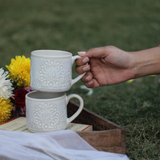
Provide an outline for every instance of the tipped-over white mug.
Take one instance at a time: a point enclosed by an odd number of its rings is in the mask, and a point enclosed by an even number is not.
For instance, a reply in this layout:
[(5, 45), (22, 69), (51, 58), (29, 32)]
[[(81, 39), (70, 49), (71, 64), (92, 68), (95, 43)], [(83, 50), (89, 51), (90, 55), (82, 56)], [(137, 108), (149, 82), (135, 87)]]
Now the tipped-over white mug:
[[(34, 91), (27, 94), (26, 95), (26, 111), (27, 127), (29, 131), (34, 132), (46, 132), (51, 131), (62, 130), (66, 128), (68, 124), (76, 118), (81, 112), (83, 108), (84, 103), (82, 98), (78, 95), (76, 94), (72, 94), (68, 96), (67, 97), (65, 93), (53, 93), (47, 92), (45, 93), (37, 91)], [(69, 118), (67, 118), (67, 105), (69, 101), (72, 98), (76, 98), (80, 101), (80, 106), (78, 110)]]
[(31, 52), (31, 76), (30, 85), (33, 89), (45, 92), (64, 92), (69, 90), (73, 84), (80, 80), (84, 75), (85, 73), (82, 74), (78, 76), (74, 79), (72, 79), (72, 66), (76, 59), (80, 58), (80, 56), (76, 55), (77, 56), (73, 56), (70, 52), (58, 50), (36, 50)]

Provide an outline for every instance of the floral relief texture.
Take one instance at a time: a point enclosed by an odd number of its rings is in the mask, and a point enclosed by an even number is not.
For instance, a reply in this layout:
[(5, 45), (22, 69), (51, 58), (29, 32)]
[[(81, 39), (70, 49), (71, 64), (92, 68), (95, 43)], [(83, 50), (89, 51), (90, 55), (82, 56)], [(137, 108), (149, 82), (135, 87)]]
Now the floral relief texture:
[[(30, 120), (27, 125), (28, 125), (28, 127), (33, 129), (34, 130), (39, 130), (43, 129), (44, 131), (50, 129), (52, 129), (57, 130), (61, 128), (65, 128), (66, 126), (66, 121), (65, 116), (66, 118), (65, 111), (66, 110), (61, 110), (59, 111), (56, 104), (54, 103), (40, 103), (36, 106), (34, 106), (33, 113), (30, 113), (27, 115), (31, 117), (27, 118)], [(59, 113), (60, 112), (62, 113)]]
[(70, 74), (71, 76), (70, 70), (66, 70), (66, 69), (60, 61), (56, 60), (45, 60), (41, 62), (39, 67), (38, 70), (38, 82), (32, 82), (39, 87), (43, 87), (41, 88), (48, 87), (53, 88), (62, 87), (66, 87), (70, 84), (71, 80)]

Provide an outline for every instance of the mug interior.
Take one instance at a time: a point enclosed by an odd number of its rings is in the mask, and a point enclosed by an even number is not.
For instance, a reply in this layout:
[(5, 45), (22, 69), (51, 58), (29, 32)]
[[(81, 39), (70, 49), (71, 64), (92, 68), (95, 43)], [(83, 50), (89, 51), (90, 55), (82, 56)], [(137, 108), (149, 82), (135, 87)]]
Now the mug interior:
[(46, 57), (44, 58), (48, 57), (52, 58), (52, 57), (56, 58), (54, 57), (69, 57), (73, 55), (70, 53), (70, 52), (58, 50), (34, 50), (36, 51), (32, 51), (31, 54), (32, 56), (41, 57)]
[(54, 92), (50, 93), (52, 92), (46, 92), (34, 91), (32, 92), (31, 92), (26, 95), (28, 98), (35, 99), (45, 99), (43, 100), (47, 99), (60, 98), (66, 94), (63, 92), (58, 92), (60, 93), (56, 92), (58, 93)]

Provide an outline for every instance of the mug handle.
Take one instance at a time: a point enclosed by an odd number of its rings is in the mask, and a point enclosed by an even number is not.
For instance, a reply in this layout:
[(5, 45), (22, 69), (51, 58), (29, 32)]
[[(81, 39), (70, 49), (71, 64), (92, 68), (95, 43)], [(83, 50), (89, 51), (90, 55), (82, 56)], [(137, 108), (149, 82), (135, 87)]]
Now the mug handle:
[(77, 98), (79, 100), (80, 104), (79, 109), (69, 118), (67, 118), (67, 125), (72, 121), (80, 114), (82, 110), (84, 105), (84, 101), (83, 100), (79, 95), (75, 94), (72, 94), (66, 97), (67, 105), (69, 101), (71, 98)]
[[(71, 85), (75, 84), (75, 83), (81, 79), (86, 73), (86, 72), (82, 74), (81, 74), (75, 78), (73, 79), (72, 80)], [(76, 55), (74, 56), (72, 56), (72, 66), (73, 64), (74, 63), (76, 59), (81, 58), (80, 56)]]

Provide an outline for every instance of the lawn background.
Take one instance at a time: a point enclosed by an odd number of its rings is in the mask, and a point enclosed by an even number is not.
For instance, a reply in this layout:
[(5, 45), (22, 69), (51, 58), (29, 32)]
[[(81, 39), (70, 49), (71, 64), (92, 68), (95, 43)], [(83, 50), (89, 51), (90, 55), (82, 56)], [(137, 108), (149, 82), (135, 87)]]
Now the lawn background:
[[(79, 51), (87, 50), (91, 48), (109, 45), (114, 45), (124, 50), (131, 51), (140, 50), (157, 46), (160, 44), (160, 0), (120, 0), (111, 1), (103, 0), (98, 1), (94, 0), (68, 0), (64, 1), (60, 0), (29, 0), (25, 1), (21, 0), (0, 0), (0, 65), (5, 68), (5, 66), (10, 64), (11, 58), (15, 58), (16, 55), (24, 55), (29, 58), (31, 50), (44, 49), (49, 49), (64, 50), (72, 52), (75, 55)], [(87, 96), (87, 91), (80, 89), (82, 82), (76, 83), (67, 94), (76, 93), (82, 96), (84, 100), (85, 107), (110, 120), (124, 127), (126, 131), (127, 141), (127, 155), (132, 160), (156, 160), (160, 159), (160, 84), (158, 81), (160, 77), (158, 75), (154, 77), (146, 77), (138, 79), (136, 82), (130, 83), (123, 83), (115, 85), (96, 88), (91, 96)], [(73, 66), (73, 77), (77, 75)]]

